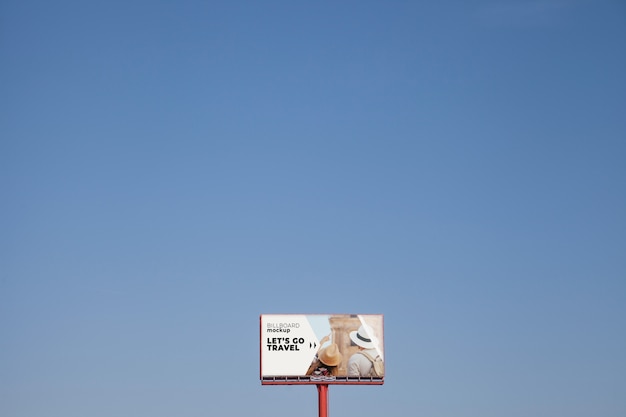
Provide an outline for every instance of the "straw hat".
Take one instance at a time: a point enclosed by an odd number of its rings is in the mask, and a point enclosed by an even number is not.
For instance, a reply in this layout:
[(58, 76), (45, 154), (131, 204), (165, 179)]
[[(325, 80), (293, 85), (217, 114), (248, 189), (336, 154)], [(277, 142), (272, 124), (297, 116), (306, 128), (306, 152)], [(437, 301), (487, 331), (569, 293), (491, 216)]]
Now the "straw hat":
[(318, 353), (318, 357), (320, 361), (324, 364), (328, 366), (335, 366), (340, 364), (342, 360), (342, 355), (339, 351), (337, 344), (333, 343), (328, 346), (322, 349)]
[(375, 348), (377, 344), (377, 339), (372, 335), (374, 334), (372, 328), (366, 324), (364, 324), (359, 327), (358, 331), (354, 331), (350, 332), (350, 339), (357, 345), (364, 348), (368, 349)]

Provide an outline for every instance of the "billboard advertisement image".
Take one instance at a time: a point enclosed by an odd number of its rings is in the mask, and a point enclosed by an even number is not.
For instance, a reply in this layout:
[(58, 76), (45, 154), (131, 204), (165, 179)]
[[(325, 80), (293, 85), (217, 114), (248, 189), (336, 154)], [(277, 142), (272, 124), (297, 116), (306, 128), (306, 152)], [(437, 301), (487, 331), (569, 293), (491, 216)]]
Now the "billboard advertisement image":
[(280, 314), (269, 314), (260, 316), (260, 372), (262, 384), (384, 384), (385, 365), (383, 335), (383, 315), (319, 314), (312, 315)]

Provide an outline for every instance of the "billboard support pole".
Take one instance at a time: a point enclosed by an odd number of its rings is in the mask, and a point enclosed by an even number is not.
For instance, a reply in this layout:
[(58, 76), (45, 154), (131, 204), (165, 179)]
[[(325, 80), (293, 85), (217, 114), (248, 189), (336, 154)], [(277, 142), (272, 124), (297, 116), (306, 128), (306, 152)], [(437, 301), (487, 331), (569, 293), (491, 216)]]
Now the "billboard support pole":
[(328, 417), (328, 384), (317, 384), (318, 395), (318, 399), (319, 417)]

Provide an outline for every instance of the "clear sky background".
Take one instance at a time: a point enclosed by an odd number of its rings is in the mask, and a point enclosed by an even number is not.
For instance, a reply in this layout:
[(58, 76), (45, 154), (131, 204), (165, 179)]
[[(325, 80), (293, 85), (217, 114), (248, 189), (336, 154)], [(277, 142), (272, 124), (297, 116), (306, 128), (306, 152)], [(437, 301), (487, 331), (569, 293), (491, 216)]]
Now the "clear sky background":
[(330, 387), (330, 412), (332, 416), (517, 417), (624, 417), (626, 403), (626, 3), (617, 0), (391, 1), (21, 1), (3, 0), (0, 9), (0, 413), (5, 417), (318, 416), (316, 387), (259, 385), (259, 315), (263, 313), (342, 313), (385, 314), (386, 385)]

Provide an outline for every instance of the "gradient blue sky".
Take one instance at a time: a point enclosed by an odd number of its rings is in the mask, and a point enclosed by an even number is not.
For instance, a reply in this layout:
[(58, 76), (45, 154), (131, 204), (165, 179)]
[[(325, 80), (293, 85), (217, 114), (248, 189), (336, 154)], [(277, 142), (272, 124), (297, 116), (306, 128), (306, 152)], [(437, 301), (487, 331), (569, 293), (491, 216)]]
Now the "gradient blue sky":
[(259, 380), (259, 315), (263, 313), (340, 313), (385, 314), (386, 385), (330, 388), (330, 412), (332, 416), (515, 417), (624, 417), (626, 404), (626, 3), (606, 0), (220, 2), (204, 1), (4, 1), (0, 7), (0, 414), (7, 417), (317, 416), (317, 392), (313, 386), (262, 387)]

